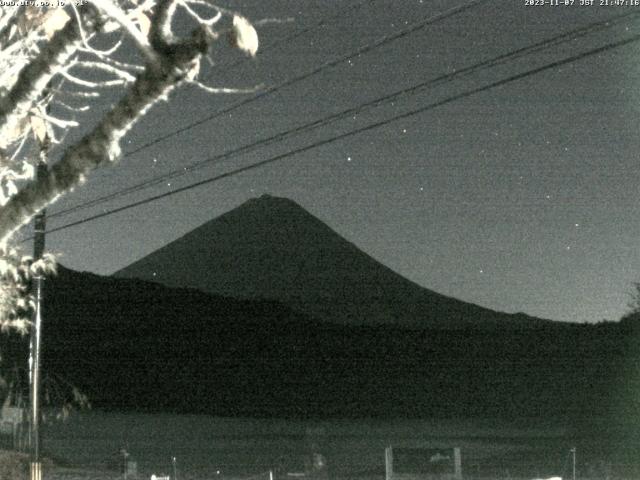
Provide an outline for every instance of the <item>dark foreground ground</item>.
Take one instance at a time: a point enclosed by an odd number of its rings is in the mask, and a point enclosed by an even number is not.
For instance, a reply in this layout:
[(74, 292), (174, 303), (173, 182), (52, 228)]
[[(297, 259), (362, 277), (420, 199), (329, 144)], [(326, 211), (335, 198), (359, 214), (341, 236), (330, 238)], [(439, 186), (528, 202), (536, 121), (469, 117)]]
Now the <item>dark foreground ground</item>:
[(581, 432), (560, 419), (468, 420), (451, 419), (437, 420), (345, 420), (317, 421), (264, 419), (233, 419), (204, 416), (123, 414), (91, 412), (71, 418), (68, 423), (48, 426), (44, 433), (44, 449), (56, 465), (45, 472), (45, 480), (98, 480), (123, 478), (121, 450), (125, 449), (136, 464), (138, 477), (147, 479), (152, 475), (172, 475), (174, 456), (177, 476), (180, 480), (269, 480), (269, 471), (286, 479), (286, 471), (300, 469), (307, 455), (320, 450), (327, 460), (329, 478), (344, 480), (384, 480), (384, 450), (386, 446), (432, 448), (461, 447), (464, 478), (529, 479), (557, 476), (571, 479), (573, 463), (571, 448), (576, 447), (576, 472), (579, 479), (640, 479), (640, 463), (637, 457), (638, 436), (613, 425), (602, 425), (600, 432)]

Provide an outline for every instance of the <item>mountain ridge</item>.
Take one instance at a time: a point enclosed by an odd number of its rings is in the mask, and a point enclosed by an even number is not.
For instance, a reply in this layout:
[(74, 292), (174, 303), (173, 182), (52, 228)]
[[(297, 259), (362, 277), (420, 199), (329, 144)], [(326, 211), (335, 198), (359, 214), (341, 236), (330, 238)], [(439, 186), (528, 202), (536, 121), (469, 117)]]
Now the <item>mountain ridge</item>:
[(115, 277), (156, 281), (172, 287), (188, 286), (205, 292), (241, 298), (256, 298), (273, 299), (321, 320), (348, 325), (375, 325), (388, 324), (413, 328), (466, 328), (478, 323), (516, 323), (521, 327), (538, 327), (552, 321), (523, 314), (499, 312), (429, 290), (403, 277), (361, 250), (292, 200), (268, 195), (252, 199), (189, 232), (181, 237), (115, 273)]
[[(46, 371), (70, 380), (88, 394), (94, 406), (102, 409), (194, 413), (227, 416), (332, 417), (462, 417), (563, 415), (585, 420), (608, 411), (615, 415), (636, 415), (638, 379), (635, 373), (638, 335), (615, 324), (598, 326), (554, 324), (538, 329), (404, 329), (393, 325), (351, 326), (318, 321), (274, 301), (235, 299), (184, 288), (174, 289), (158, 283), (75, 272), (61, 267), (58, 275), (45, 281), (43, 364)], [(7, 336), (1, 337), (3, 358), (19, 358), (6, 347)], [(24, 351), (29, 349), (24, 337), (16, 336)]]

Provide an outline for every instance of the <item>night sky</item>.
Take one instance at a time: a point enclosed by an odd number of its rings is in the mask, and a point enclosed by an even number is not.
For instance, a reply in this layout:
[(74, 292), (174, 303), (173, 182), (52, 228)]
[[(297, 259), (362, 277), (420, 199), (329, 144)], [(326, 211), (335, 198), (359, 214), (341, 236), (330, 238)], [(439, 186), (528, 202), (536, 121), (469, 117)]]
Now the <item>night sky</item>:
[[(301, 153), (272, 164), (49, 235), (48, 248), (61, 254), (62, 265), (108, 275), (249, 199), (265, 193), (291, 198), (376, 259), (406, 277), (429, 289), (497, 310), (526, 313), (555, 320), (589, 322), (618, 318), (626, 311), (632, 282), (640, 279), (640, 171), (638, 167), (640, 104), (640, 42), (635, 42), (532, 75)], [(640, 33), (640, 6), (579, 6), (527, 6), (524, 0), (487, 0), (443, 21), (439, 21), (345, 61), (124, 158), (117, 167), (97, 172), (85, 186), (48, 209), (51, 214), (171, 171), (395, 92), (593, 23), (628, 14), (608, 27), (499, 65), (454, 78), (374, 108), (367, 108), (327, 125), (226, 160), (100, 205), (49, 219), (51, 229), (387, 119), (527, 71)], [(444, 0), (270, 0), (229, 0), (224, 4), (255, 21), (271, 17), (289, 21), (258, 26), (263, 52), (248, 60), (222, 42), (213, 48), (215, 65), (202, 70), (209, 85), (243, 88), (277, 85), (419, 22), (469, 2)], [(214, 95), (186, 87), (152, 110), (125, 141), (122, 149), (129, 151), (256, 94)]]

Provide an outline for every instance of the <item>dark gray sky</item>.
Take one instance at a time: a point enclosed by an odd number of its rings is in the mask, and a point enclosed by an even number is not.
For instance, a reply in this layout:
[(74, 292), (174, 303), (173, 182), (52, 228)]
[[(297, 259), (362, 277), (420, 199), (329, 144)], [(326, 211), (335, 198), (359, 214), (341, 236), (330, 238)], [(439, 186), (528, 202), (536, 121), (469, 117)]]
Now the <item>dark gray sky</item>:
[[(280, 162), (50, 235), (47, 243), (66, 266), (108, 275), (250, 198), (266, 193), (292, 198), (360, 248), (399, 273), (427, 288), (494, 309), (569, 321), (617, 319), (625, 312), (631, 282), (640, 279), (638, 131), (640, 116), (640, 41), (531, 76), (294, 156)], [(461, 14), (429, 26), (335, 66), (123, 159), (119, 166), (99, 172), (84, 187), (49, 209), (52, 213), (364, 102), (592, 23), (624, 14), (640, 13), (640, 6), (587, 6), (526, 6), (526, 0), (488, 0)], [(372, 0), (293, 40), (267, 47), (358, 2), (353, 0), (229, 0), (226, 5), (254, 20), (291, 17), (293, 22), (260, 26), (259, 32), (264, 51), (255, 60), (238, 62), (240, 55), (222, 44), (214, 48), (216, 65), (204, 75), (215, 86), (276, 85), (430, 16), (467, 3), (462, 0)], [(50, 220), (51, 228), (294, 149), (513, 75), (639, 33), (640, 17), (632, 17), (607, 29), (418, 93), (244, 155), (219, 162), (159, 186)], [(136, 127), (123, 146), (127, 151), (249, 96), (211, 95), (188, 87), (154, 110)]]

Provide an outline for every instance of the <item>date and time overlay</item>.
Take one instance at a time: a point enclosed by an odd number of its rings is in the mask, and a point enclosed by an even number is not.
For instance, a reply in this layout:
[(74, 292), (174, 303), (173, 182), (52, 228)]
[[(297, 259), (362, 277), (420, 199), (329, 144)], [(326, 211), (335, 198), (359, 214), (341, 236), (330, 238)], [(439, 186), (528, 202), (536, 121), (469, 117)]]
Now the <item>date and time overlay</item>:
[[(525, 6), (532, 7), (568, 7), (575, 6), (588, 7), (592, 6), (609, 7), (640, 7), (640, 0), (521, 0)], [(88, 0), (0, 0), (0, 6), (25, 6), (48, 7), (63, 7), (72, 2), (76, 7), (87, 3)]]
[(566, 7), (575, 6), (588, 7), (592, 6), (609, 7), (636, 7), (640, 6), (640, 0), (522, 0), (525, 6), (554, 7)]
[(71, 4), (77, 7), (87, 4), (89, 0), (0, 0), (0, 7), (7, 7), (11, 6), (16, 7), (41, 7), (45, 8), (64, 7)]

